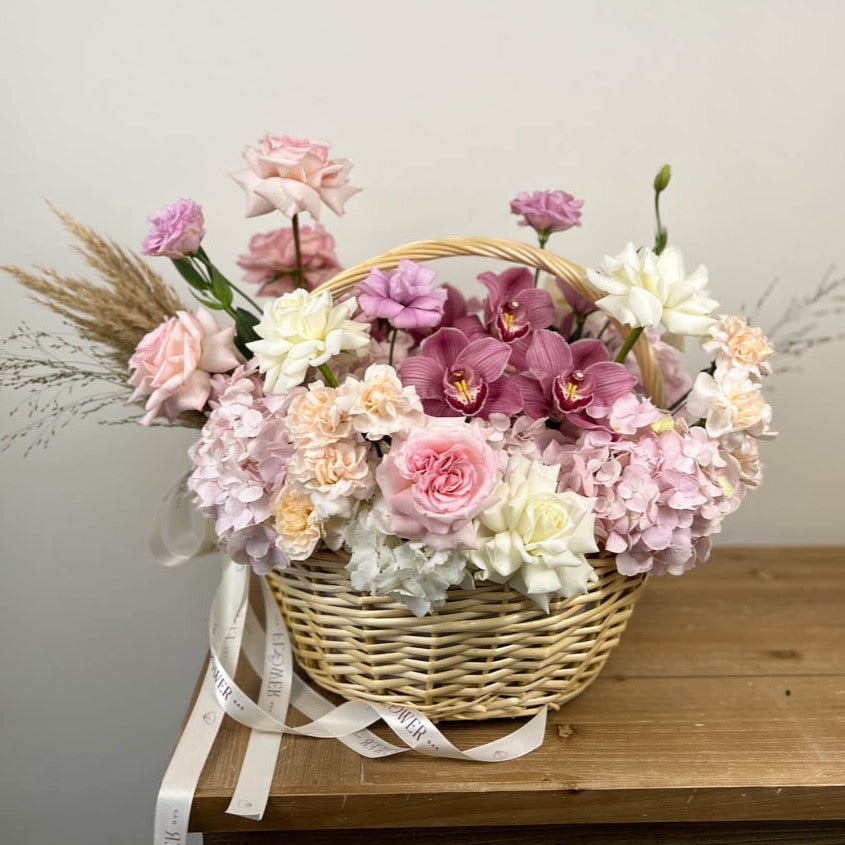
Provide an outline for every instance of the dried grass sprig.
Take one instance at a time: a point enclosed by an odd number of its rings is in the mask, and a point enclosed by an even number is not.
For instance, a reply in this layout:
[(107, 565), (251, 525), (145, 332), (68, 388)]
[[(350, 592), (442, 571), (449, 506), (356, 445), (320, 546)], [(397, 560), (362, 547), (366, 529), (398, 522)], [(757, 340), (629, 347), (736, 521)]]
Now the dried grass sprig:
[(178, 310), (187, 310), (175, 291), (137, 255), (75, 220), (72, 216), (51, 206), (52, 210), (76, 241), (72, 247), (99, 276), (99, 283), (63, 275), (52, 269), (38, 266), (31, 270), (5, 265), (0, 267), (31, 293), (35, 301), (70, 321), (81, 338), (105, 346), (112, 360), (124, 371), (128, 361), (142, 337)]

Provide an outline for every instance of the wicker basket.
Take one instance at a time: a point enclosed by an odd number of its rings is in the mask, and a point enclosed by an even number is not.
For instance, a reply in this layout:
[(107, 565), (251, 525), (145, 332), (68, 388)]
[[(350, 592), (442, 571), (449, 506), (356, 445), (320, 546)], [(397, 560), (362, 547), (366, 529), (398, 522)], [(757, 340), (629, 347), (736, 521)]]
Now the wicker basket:
[[(417, 618), (403, 605), (388, 598), (364, 595), (351, 587), (343, 555), (323, 549), (306, 562), (297, 562), (283, 572), (267, 576), (289, 630), (296, 660), (315, 683), (348, 699), (414, 707), (433, 720), (483, 719), (529, 716), (547, 706), (555, 710), (582, 691), (598, 673), (622, 633), (644, 582), (643, 576), (630, 578), (618, 574), (612, 556), (591, 561), (599, 577), (583, 596), (552, 600), (548, 615), (531, 600), (505, 586), (485, 582), (472, 590), (452, 589), (445, 605), (427, 617)], [(322, 287), (339, 295), (349, 290), (375, 266), (391, 270), (403, 259), (422, 261), (449, 256), (470, 255), (497, 258), (550, 272), (593, 300), (597, 297), (580, 267), (550, 253), (524, 244), (498, 239), (462, 238), (418, 242), (393, 250), (341, 273)], [(664, 405), (662, 373), (644, 336), (633, 347), (646, 390), (658, 406)], [(627, 330), (616, 323), (617, 332), (626, 337)]]

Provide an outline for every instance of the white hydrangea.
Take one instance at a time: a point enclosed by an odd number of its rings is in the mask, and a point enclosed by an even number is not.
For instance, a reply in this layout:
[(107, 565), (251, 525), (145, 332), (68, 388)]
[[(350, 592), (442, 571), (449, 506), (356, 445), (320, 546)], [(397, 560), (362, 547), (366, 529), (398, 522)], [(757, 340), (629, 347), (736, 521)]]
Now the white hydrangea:
[(699, 266), (690, 276), (685, 275), (682, 256), (678, 250), (669, 246), (658, 256), (651, 249), (644, 247), (637, 251), (631, 243), (616, 257), (606, 256), (598, 270), (587, 270), (589, 282), (608, 295), (597, 300), (596, 305), (623, 324), (635, 327), (663, 327), (680, 344), (683, 336), (703, 336), (714, 323), (710, 315), (718, 308), (718, 303), (707, 296), (708, 275), (705, 266)]
[(479, 570), (478, 577), (500, 583), (505, 583), (529, 597), (547, 611), (551, 597), (560, 596), (568, 598), (586, 592), (588, 583), (598, 578), (585, 553), (598, 552), (594, 534), (593, 500), (570, 491), (557, 493), (558, 468), (533, 461), (520, 454), (515, 454), (510, 459), (505, 476), (494, 491), (499, 500), (478, 517), (478, 548), (468, 553)]
[(405, 541), (380, 531), (371, 509), (362, 507), (357, 516), (346, 528), (344, 546), (350, 555), (347, 567), (354, 588), (376, 596), (388, 596), (403, 603), (417, 616), (423, 616), (445, 603), (447, 590), (452, 586), (472, 587), (472, 578), (468, 571), (465, 553), (453, 550), (436, 551), (418, 542)]

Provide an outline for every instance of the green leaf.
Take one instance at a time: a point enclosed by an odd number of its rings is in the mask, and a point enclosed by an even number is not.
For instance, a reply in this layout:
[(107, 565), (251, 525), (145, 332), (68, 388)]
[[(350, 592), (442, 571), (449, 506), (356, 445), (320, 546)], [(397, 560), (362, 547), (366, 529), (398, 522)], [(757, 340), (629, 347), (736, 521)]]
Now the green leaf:
[(191, 290), (191, 294), (196, 300), (209, 309), (221, 311), (225, 309), (223, 306), (217, 302), (201, 297), (192, 291)]
[(213, 266), (210, 267), (211, 279), (211, 292), (227, 309), (232, 305), (233, 297), (233, 291), (228, 281)]
[(201, 291), (207, 291), (209, 287), (208, 283), (200, 273), (196, 269), (188, 258), (171, 259), (176, 269), (185, 281), (192, 287)]

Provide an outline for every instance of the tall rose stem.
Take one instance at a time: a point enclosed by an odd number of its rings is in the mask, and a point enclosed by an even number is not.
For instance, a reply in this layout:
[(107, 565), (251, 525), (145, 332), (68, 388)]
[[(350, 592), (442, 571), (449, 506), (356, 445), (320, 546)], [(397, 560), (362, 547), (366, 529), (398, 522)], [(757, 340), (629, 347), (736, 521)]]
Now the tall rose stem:
[(305, 282), (300, 237), (298, 213), (293, 215), (292, 220), (292, 226), (296, 257), (297, 273), (297, 283), (296, 287), (306, 287)]
[(623, 363), (628, 354), (643, 332), (643, 327), (641, 326), (632, 329), (627, 338), (624, 344), (617, 355), (614, 360), (617, 363)]

